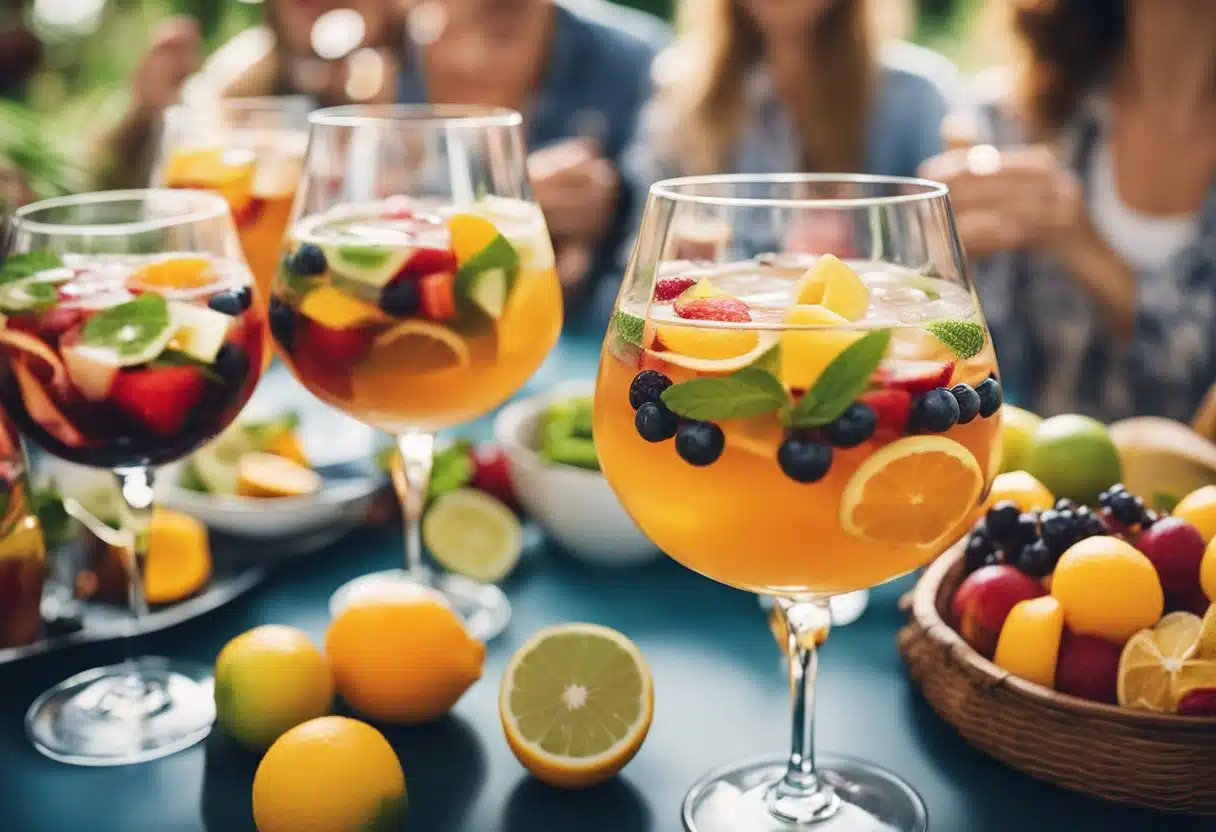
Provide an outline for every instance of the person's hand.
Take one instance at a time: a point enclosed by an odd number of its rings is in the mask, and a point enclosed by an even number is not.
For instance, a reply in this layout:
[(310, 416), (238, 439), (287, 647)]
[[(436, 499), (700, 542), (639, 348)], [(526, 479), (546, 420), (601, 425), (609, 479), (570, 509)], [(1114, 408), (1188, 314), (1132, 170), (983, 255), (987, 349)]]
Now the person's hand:
[(978, 145), (973, 147), (952, 149), (926, 161), (918, 172), (920, 176), (948, 185), (961, 244), (969, 256), (981, 257), (998, 252), (1023, 249), (1048, 250), (1063, 253), (1077, 242), (1082, 231), (1088, 227), (1081, 184), (1073, 173), (1061, 164), (1049, 147), (1042, 145), (1027, 145), (999, 151), (990, 145)]
[(585, 139), (569, 139), (530, 153), (527, 162), (534, 195), (544, 214), (552, 237), (564, 240), (575, 240), (592, 246), (607, 233), (616, 212), (619, 189), (618, 175), (610, 162), (599, 156), (595, 142)]
[(154, 114), (177, 102), (186, 79), (200, 68), (202, 57), (200, 28), (197, 21), (190, 17), (178, 16), (166, 20), (155, 29), (149, 48), (140, 61), (131, 78), (131, 97), (133, 110), (145, 114)]

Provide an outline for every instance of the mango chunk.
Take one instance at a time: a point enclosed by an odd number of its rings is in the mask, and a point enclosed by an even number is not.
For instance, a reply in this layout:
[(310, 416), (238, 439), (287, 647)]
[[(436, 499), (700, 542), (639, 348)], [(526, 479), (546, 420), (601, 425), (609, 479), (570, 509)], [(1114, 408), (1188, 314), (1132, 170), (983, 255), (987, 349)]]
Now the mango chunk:
[(865, 316), (869, 303), (869, 289), (853, 270), (832, 254), (824, 254), (816, 262), (796, 283), (794, 303), (802, 305), (820, 305), (849, 321), (857, 321)]
[[(781, 336), (781, 379), (787, 387), (805, 390), (810, 388), (830, 363), (846, 348), (865, 334), (862, 330), (835, 328), (791, 330), (784, 331)], [(786, 313), (785, 323), (798, 325), (832, 327), (846, 326), (849, 322), (847, 318), (820, 304), (799, 304), (791, 307)]]

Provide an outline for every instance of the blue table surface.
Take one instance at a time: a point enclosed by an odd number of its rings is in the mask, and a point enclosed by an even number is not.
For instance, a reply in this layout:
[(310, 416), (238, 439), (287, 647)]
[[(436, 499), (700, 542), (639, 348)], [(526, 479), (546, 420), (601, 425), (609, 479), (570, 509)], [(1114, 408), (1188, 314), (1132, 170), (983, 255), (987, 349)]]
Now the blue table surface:
[[(489, 646), (485, 674), (444, 721), (420, 728), (383, 728), (402, 758), (412, 804), (404, 829), (425, 832), (677, 832), (680, 804), (689, 785), (708, 769), (746, 756), (781, 751), (788, 738), (787, 686), (774, 642), (753, 596), (708, 581), (665, 559), (643, 567), (615, 570), (585, 566), (533, 535), (520, 567), (504, 586), (514, 606), (513, 624)], [(905, 776), (926, 799), (933, 832), (1168, 830), (1212, 830), (1216, 822), (1127, 809), (1092, 800), (1031, 779), (973, 750), (933, 713), (906, 679), (896, 648), (897, 598), (910, 584), (906, 579), (875, 590), (868, 612), (857, 622), (834, 631), (823, 654), (817, 735), (821, 748), (874, 760)], [(23, 736), (22, 715), (37, 693), (71, 673), (122, 657), (118, 644), (82, 647), (0, 668), (0, 830), (6, 832), (246, 832), (253, 829), (249, 789), (257, 761), (216, 733), (204, 744), (158, 762), (116, 769), (81, 769), (54, 763), (35, 752)], [(496, 701), (498, 680), (508, 658), (538, 627), (581, 619), (618, 628), (636, 641), (653, 667), (657, 703), (651, 733), (640, 753), (618, 779), (581, 793), (560, 792), (531, 779), (512, 757), (500, 730)], [(286, 567), (261, 588), (218, 611), (147, 639), (144, 647), (154, 653), (210, 663), (229, 637), (265, 622), (296, 625), (320, 641), (327, 625), (326, 598), (349, 577), (400, 563), (400, 536), (371, 528)], [(567, 339), (529, 385), (530, 390), (593, 374), (597, 346), (585, 337)], [(469, 431), (484, 436), (485, 420)]]

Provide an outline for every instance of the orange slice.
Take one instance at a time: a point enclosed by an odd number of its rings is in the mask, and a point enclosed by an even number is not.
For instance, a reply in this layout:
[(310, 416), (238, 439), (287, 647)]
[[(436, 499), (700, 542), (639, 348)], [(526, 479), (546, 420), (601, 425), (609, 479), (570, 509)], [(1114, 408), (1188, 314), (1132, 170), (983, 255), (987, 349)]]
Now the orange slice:
[(977, 504), (984, 485), (983, 474), (973, 455), (961, 444), (942, 436), (914, 436), (895, 441), (868, 458), (851, 477), (842, 494), (839, 515), (843, 529), (849, 534), (872, 541), (930, 546), (955, 530)]
[(321, 478), (317, 473), (286, 458), (269, 453), (254, 452), (243, 455), (238, 462), (237, 495), (261, 498), (275, 498), (307, 495), (319, 491), (322, 485)]
[(456, 214), (449, 219), (448, 226), (453, 250), (456, 255), (458, 264), (462, 265), (488, 246), (499, 236), (498, 228), (489, 220), (484, 217), (473, 214)]
[(341, 291), (330, 285), (324, 285), (307, 293), (300, 305), (300, 313), (324, 326), (334, 329), (348, 329), (357, 328), (368, 324), (387, 323), (392, 322), (393, 318), (375, 305)]
[(1175, 710), (1179, 699), (1192, 688), (1216, 687), (1216, 661), (1194, 658), (1195, 649), (1204, 627), (1198, 616), (1188, 612), (1174, 612), (1165, 616), (1151, 629), (1139, 630), (1122, 649), (1118, 671), (1117, 696), (1119, 704), (1126, 707), (1171, 712)]
[(136, 270), (129, 279), (130, 284), (144, 287), (185, 290), (204, 288), (213, 285), (217, 278), (211, 262), (205, 258), (193, 257), (172, 257), (150, 263)]
[(164, 178), (170, 187), (200, 187), (206, 189), (220, 189), (254, 175), (256, 158), (248, 151), (210, 148), (174, 153), (167, 163)]
[(404, 321), (376, 338), (373, 349), (391, 347), (396, 361), (413, 373), (428, 373), (454, 369), (467, 366), (472, 358), (468, 345), (460, 335), (447, 328), (429, 321), (415, 319)]

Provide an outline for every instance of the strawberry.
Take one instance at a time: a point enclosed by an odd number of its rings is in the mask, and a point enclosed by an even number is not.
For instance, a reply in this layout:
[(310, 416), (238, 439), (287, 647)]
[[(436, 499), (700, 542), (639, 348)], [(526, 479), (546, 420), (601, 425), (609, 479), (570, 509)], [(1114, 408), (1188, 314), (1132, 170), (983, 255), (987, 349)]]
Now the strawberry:
[(903, 389), (889, 388), (865, 393), (860, 396), (860, 401), (872, 408), (877, 416), (877, 432), (899, 436), (906, 432), (913, 397), (912, 393)]
[(417, 279), (440, 272), (454, 273), (457, 269), (457, 262), (455, 254), (451, 251), (446, 249), (424, 248), (417, 248), (392, 280), (395, 281), (403, 279)]
[(730, 322), (747, 322), (751, 320), (748, 305), (739, 299), (731, 297), (714, 297), (710, 298), (698, 298), (676, 305), (675, 311), (678, 316), (685, 319)]
[(263, 199), (251, 195), (238, 202), (234, 201), (231, 205), (232, 220), (238, 229), (247, 229), (255, 222), (262, 212), (264, 205)]
[(658, 280), (654, 290), (654, 301), (659, 302), (665, 302), (672, 301), (682, 293), (696, 283), (696, 279), (691, 277), (671, 277)]
[(499, 446), (490, 443), (481, 443), (471, 448), (470, 455), (474, 469), (471, 486), (492, 495), (516, 512), (520, 509), (510, 476), (506, 455)]
[(150, 369), (121, 371), (114, 381), (110, 394), (111, 401), (119, 409), (159, 436), (172, 436), (182, 430), (191, 414), (203, 397), (206, 382), (199, 368), (192, 366), (167, 366)]
[(373, 340), (373, 332), (368, 328), (357, 328), (340, 329), (326, 326), (315, 321), (301, 316), (300, 321), (302, 325), (295, 338), (295, 348), (297, 352), (307, 353), (313, 357), (321, 360), (322, 365), (349, 367), (364, 357), (370, 348)]
[(418, 282), (421, 295), (421, 307), (427, 317), (435, 321), (445, 321), (455, 316), (456, 310), (454, 285), (456, 281), (451, 271), (444, 271), (426, 275)]
[(875, 371), (873, 379), (880, 387), (904, 390), (914, 396), (922, 394), (939, 387), (949, 386), (956, 363), (952, 361), (942, 364), (935, 362), (910, 362), (896, 368), (882, 367)]

